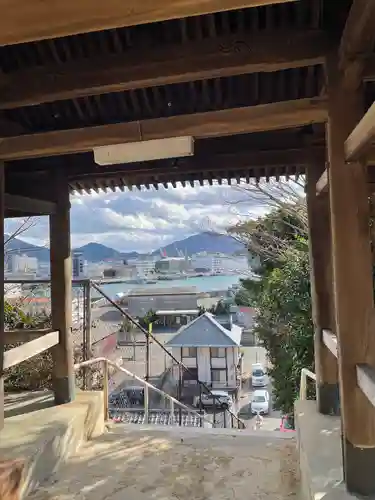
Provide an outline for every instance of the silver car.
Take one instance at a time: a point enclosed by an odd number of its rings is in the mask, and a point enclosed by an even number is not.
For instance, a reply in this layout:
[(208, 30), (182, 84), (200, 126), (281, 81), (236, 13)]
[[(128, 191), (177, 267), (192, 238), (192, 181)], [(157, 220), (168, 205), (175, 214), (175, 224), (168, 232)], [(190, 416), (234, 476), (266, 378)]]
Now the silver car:
[[(223, 409), (227, 409), (231, 407), (233, 403), (231, 396), (225, 391), (216, 390), (212, 390), (210, 394), (202, 394), (201, 399), (201, 404), (203, 408), (216, 406)], [(199, 397), (196, 398), (195, 406), (200, 407), (199, 401)]]

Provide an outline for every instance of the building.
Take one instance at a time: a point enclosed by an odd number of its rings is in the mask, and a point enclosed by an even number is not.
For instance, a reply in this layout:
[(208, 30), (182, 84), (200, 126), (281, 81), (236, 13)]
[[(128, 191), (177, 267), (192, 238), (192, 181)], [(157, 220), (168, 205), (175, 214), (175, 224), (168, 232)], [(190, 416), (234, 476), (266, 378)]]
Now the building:
[(177, 315), (182, 311), (198, 311), (198, 293), (196, 287), (171, 287), (169, 288), (158, 288), (138, 289), (130, 291), (128, 295), (128, 311), (130, 315), (138, 318), (142, 318), (151, 310), (161, 315), (166, 311), (172, 311)]
[(84, 263), (83, 254), (80, 252), (73, 252), (72, 257), (72, 267), (73, 279), (79, 279), (84, 277)]
[(128, 259), (128, 265), (130, 265), (135, 266), (137, 270), (138, 276), (142, 277), (147, 276), (154, 273), (155, 271), (156, 258), (150, 258), (146, 259)]
[(166, 257), (159, 260), (155, 262), (155, 272), (162, 274), (179, 274), (187, 272), (191, 269), (191, 265), (190, 260), (184, 257)]
[(103, 270), (103, 278), (116, 278), (120, 279), (121, 278), (125, 280), (129, 279), (133, 279), (137, 278), (138, 274), (136, 266), (126, 264), (122, 262), (113, 263), (109, 266)]
[(22, 254), (11, 254), (9, 258), (8, 264), (8, 268), (11, 273), (38, 273), (38, 261), (37, 257), (30, 257), (26, 255)]
[(224, 274), (228, 273), (233, 274), (242, 274), (248, 272), (249, 266), (248, 257), (243, 255), (237, 256), (228, 255), (222, 254), (215, 254), (212, 258), (212, 272), (218, 274)]
[(232, 324), (230, 329), (225, 327), (215, 319), (214, 315), (206, 312), (181, 328), (173, 338), (164, 345), (171, 350), (172, 355), (190, 369), (190, 373), (184, 372), (183, 386), (195, 385), (197, 379), (214, 389), (224, 389), (232, 392), (236, 391), (240, 384), (242, 369), (240, 347), (242, 330), (239, 326)]

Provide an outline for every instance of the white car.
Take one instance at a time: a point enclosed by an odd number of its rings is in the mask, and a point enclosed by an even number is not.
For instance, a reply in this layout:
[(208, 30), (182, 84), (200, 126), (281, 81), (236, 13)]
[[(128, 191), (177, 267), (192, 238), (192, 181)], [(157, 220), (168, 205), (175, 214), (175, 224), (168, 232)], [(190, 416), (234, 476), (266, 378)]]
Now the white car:
[(255, 387), (262, 387), (266, 386), (268, 381), (266, 371), (262, 364), (258, 363), (252, 365), (252, 386)]
[(251, 413), (255, 415), (256, 414), (264, 415), (269, 413), (269, 408), (270, 400), (268, 391), (264, 390), (255, 390), (252, 396), (251, 403)]

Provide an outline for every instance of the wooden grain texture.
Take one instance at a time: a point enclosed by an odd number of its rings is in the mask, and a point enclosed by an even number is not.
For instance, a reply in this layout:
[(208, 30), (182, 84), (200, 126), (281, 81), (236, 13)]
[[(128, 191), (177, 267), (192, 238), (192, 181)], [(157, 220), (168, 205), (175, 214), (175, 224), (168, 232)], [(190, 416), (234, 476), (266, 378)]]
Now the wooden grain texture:
[(347, 161), (353, 161), (363, 159), (367, 154), (375, 138), (375, 103), (373, 103), (366, 113), (357, 124), (345, 142), (345, 153)]
[(205, 138), (291, 128), (314, 123), (324, 123), (327, 118), (326, 99), (322, 97), (293, 100), (247, 107), (145, 120), (137, 122), (122, 123), (92, 127), (81, 129), (75, 129), (5, 138), (0, 142), (0, 160), (11, 160), (49, 156), (89, 151), (96, 147), (145, 140), (184, 136), (192, 136), (196, 138)]
[[(332, 241), (333, 280), (335, 303), (336, 332), (338, 340), (338, 359), (340, 382), (340, 401), (344, 439), (355, 447), (375, 448), (375, 416), (373, 408), (358, 387), (355, 368), (357, 363), (365, 363), (375, 367), (375, 339), (372, 328), (374, 311), (373, 294), (373, 267), (370, 240), (368, 191), (367, 180), (367, 166), (358, 162), (346, 164), (344, 141), (362, 113), (362, 96), (360, 91), (347, 91), (336, 62), (333, 58), (327, 66), (329, 119), (327, 125), (329, 173), (329, 187), (331, 210)], [(348, 461), (345, 472), (350, 473), (355, 467), (349, 449), (344, 449), (344, 456)]]
[(0, 0), (0, 45), (7, 45), (51, 38), (61, 37), (70, 35), (149, 23), (171, 19), (175, 19), (217, 12), (271, 4), (282, 3), (294, 0), (175, 0), (171, 1), (161, 0), (64, 0)]
[(339, 49), (339, 67), (344, 76), (343, 84), (346, 89), (355, 89), (359, 87), (363, 75), (366, 58), (372, 53), (375, 40), (375, 0), (353, 0), (343, 32)]
[(319, 64), (323, 62), (325, 54), (330, 45), (323, 33), (316, 31), (301, 31), (296, 33), (283, 32), (252, 35), (248, 34), (222, 37), (161, 48), (149, 49), (132, 49), (122, 54), (93, 57), (79, 61), (38, 67), (19, 71), (2, 76), (0, 80), (0, 109), (7, 109), (91, 95), (164, 85), (257, 72), (267, 72)]
[(38, 338), (25, 343), (22, 345), (9, 350), (4, 353), (4, 369), (6, 369), (19, 364), (47, 350), (56, 345), (59, 341), (59, 331), (53, 331)]

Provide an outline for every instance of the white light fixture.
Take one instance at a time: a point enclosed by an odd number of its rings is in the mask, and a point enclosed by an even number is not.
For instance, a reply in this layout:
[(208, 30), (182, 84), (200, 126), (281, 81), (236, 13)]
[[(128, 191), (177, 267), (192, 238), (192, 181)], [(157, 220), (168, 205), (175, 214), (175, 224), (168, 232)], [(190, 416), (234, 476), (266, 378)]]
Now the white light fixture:
[(190, 156), (194, 154), (194, 137), (175, 137), (173, 138), (160, 139), (119, 144), (94, 148), (94, 157), (95, 163), (102, 166), (109, 165), (154, 160)]

